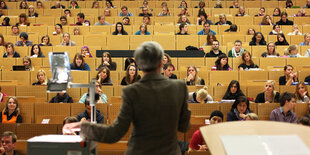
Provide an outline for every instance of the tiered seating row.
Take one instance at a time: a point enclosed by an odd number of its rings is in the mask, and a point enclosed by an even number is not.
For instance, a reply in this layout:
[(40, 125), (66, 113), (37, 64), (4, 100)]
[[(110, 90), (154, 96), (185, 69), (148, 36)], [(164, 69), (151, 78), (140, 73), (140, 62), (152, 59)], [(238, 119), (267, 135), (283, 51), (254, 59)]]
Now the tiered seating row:
[[(92, 48), (90, 49), (95, 55), (95, 50), (134, 50), (145, 41), (156, 41), (161, 44), (164, 50), (184, 50), (189, 45), (197, 47), (202, 47), (206, 41), (207, 36), (203, 35), (166, 35), (168, 34), (160, 35), (149, 35), (145, 36), (143, 35), (139, 36), (133, 35), (123, 35), (125, 36), (109, 35), (90, 34), (82, 36), (71, 36), (71, 40), (77, 43), (78, 49), (74, 46), (57, 46), (55, 45), (60, 45), (62, 40), (60, 36), (51, 36), (51, 43), (55, 46), (43, 47), (41, 46), (43, 53), (46, 54), (51, 51), (77, 51), (79, 52), (82, 46), (89, 46)], [(224, 50), (223, 52), (228, 51), (234, 46), (233, 43), (236, 40), (241, 40), (245, 49), (251, 52), (252, 49), (252, 55), (260, 57), (261, 54), (266, 51), (266, 46), (248, 46), (253, 36), (247, 35), (227, 34), (225, 35), (218, 35), (216, 36), (220, 43), (220, 49)], [(298, 45), (302, 42), (304, 42), (304, 36), (288, 36), (287, 39), (290, 44), (294, 44)], [(29, 50), (27, 47), (15, 47), (16, 52), (22, 52), (22, 56), (24, 56), (31, 52)], [(37, 35), (29, 35), (29, 39), (35, 44), (41, 43), (41, 36)], [(15, 36), (6, 36), (5, 41), (15, 44), (16, 40), (21, 40)], [(284, 50), (289, 46), (276, 46), (277, 50), (283, 57)], [(266, 41), (275, 42), (276, 40), (276, 35), (271, 35), (266, 37)], [(306, 46), (305, 47), (301, 47), (302, 55), (306, 53), (304, 52), (310, 47)], [(2, 55), (6, 52), (4, 46), (0, 52)], [(211, 46), (205, 48), (204, 46), (205, 52), (209, 52)], [(74, 57), (75, 53), (69, 56)], [(226, 46), (228, 46), (226, 50)]]
[[(263, 17), (245, 16), (241, 17), (237, 17), (229, 15), (227, 15), (227, 20), (228, 20), (235, 24), (239, 26), (242, 25), (259, 25), (262, 21)], [(36, 17), (28, 18), (27, 21), (32, 25), (45, 25), (52, 26), (58, 23), (60, 23), (60, 16), (41, 16), (34, 18)], [(158, 24), (162, 25), (163, 24), (171, 24), (173, 25), (178, 23), (179, 17), (175, 16), (171, 16), (167, 17), (150, 17), (150, 23), (151, 25)], [(288, 17), (288, 19), (294, 21), (295, 24), (302, 25), (306, 24), (310, 17)], [(139, 25), (143, 23), (143, 17), (133, 16), (135, 17), (129, 17), (130, 19), (130, 24), (133, 25)], [(114, 17), (106, 17), (105, 20), (111, 24), (115, 24), (118, 22), (122, 22), (123, 17), (120, 17), (116, 16)], [(94, 14), (96, 15), (87, 15), (86, 14), (85, 19), (90, 21), (91, 25), (94, 25), (97, 21), (98, 23), (98, 15)], [(72, 16), (67, 18), (68, 25), (74, 25), (77, 21), (77, 20), (76, 16)], [(191, 16), (187, 17), (190, 22), (191, 25), (196, 25), (197, 23), (197, 19), (196, 15)], [(16, 16), (10, 16), (10, 25), (14, 25), (19, 22), (19, 18)], [(219, 21), (219, 19), (218, 15), (216, 15), (208, 17), (208, 19), (213, 21), (213, 23), (215, 23)], [(274, 23), (275, 23), (280, 20), (280, 17), (271, 17), (273, 22)], [(2, 21), (5, 16), (2, 16), (0, 19)], [(246, 21), (248, 22), (243, 22)]]
[[(246, 8), (258, 8), (262, 6), (268, 8), (274, 8), (276, 7), (283, 8), (287, 5), (285, 5), (285, 1), (239, 1), (239, 6), (243, 6)], [(119, 9), (123, 6), (127, 6), (129, 8), (137, 8), (137, 6), (142, 6), (143, 1), (113, 1), (113, 5)], [(79, 1), (78, 4), (82, 9), (85, 8), (92, 8), (93, 1)], [(162, 1), (148, 1), (148, 6), (151, 8), (161, 8)], [(166, 4), (167, 2), (169, 8), (177, 8), (181, 5), (180, 4), (181, 1), (166, 1)], [(20, 4), (20, 2), (6, 2), (7, 6), (11, 9), (18, 9)], [(44, 9), (48, 9), (53, 6), (54, 6), (55, 2), (51, 1), (42, 1)], [(186, 1), (189, 8), (193, 8), (197, 6), (198, 6), (199, 1)], [(206, 6), (204, 7), (209, 8), (213, 8), (215, 5), (217, 1), (205, 1)], [(222, 4), (223, 8), (228, 8), (232, 5), (233, 1), (222, 1)], [(304, 6), (306, 2), (302, 1), (294, 0), (293, 1), (294, 6)], [(70, 1), (61, 1), (61, 4), (65, 6), (67, 9), (70, 5)], [(101, 8), (105, 8), (105, 2), (99, 1), (99, 7)], [(27, 2), (28, 5), (32, 5), (36, 7), (36, 3), (34, 2)]]
[[(72, 104), (66, 103), (50, 104), (42, 103), (18, 103), (21, 110), (21, 114), (23, 117), (23, 123), (30, 123), (41, 124), (43, 119), (50, 119), (48, 124), (61, 124), (64, 118), (68, 116), (76, 116), (81, 113), (85, 110), (84, 104), (76, 103), (70, 103)], [(194, 124), (204, 124), (204, 119), (209, 117), (211, 113), (215, 110), (221, 110), (225, 115), (231, 110), (232, 103), (220, 103), (222, 104), (215, 103), (207, 104), (189, 104), (189, 107), (192, 111), (192, 117), (200, 117), (205, 118), (198, 121), (191, 122)], [(97, 109), (101, 111), (101, 112), (105, 117), (105, 123), (112, 124), (118, 113), (121, 105), (121, 103), (114, 103), (112, 104), (97, 104)], [(265, 103), (250, 103), (250, 109), (255, 113), (263, 120), (269, 120), (269, 115), (273, 109), (279, 107), (279, 103), (263, 104)], [(307, 104), (301, 103), (297, 103), (295, 109), (295, 113), (296, 111), (298, 117), (301, 117), (307, 114)], [(3, 109), (4, 105), (1, 105), (0, 109)]]
[[(3, 92), (10, 96), (18, 96), (20, 102), (34, 103), (49, 102), (57, 93), (46, 93), (46, 86), (14, 86), (2, 85), (2, 92)], [(225, 78), (220, 75), (224, 73), (220, 73), (213, 77), (215, 78), (219, 78), (219, 80), (209, 80), (205, 79), (205, 80), (215, 82), (211, 84), (213, 85), (208, 85), (208, 93), (212, 96), (214, 101), (221, 101), (221, 100), (225, 93), (228, 85), (231, 80), (235, 79), (235, 77), (231, 77)], [(266, 79), (255, 80), (251, 79), (243, 79), (241, 82), (241, 89), (248, 98), (255, 100), (256, 96), (260, 93), (264, 91)], [(118, 98), (122, 95), (122, 88), (125, 86), (103, 86), (102, 89), (103, 93), (107, 95), (108, 99), (108, 102), (120, 102)], [(81, 88), (83, 89), (77, 88), (71, 88), (66, 91), (73, 99), (74, 102), (78, 102), (81, 96), (85, 93), (87, 93), (87, 89)], [(276, 85), (275, 89), (281, 93), (288, 91), (295, 94), (296, 86), (282, 86)], [(197, 87), (193, 86), (188, 86), (188, 91), (193, 92), (202, 87), (201, 86)], [(215, 86), (219, 83), (224, 86)], [(275, 76), (279, 76), (277, 71)], [(5, 102), (8, 97), (7, 97), (4, 98)], [(251, 76), (246, 77), (250, 78)], [(276, 83), (278, 83), (276, 79)]]

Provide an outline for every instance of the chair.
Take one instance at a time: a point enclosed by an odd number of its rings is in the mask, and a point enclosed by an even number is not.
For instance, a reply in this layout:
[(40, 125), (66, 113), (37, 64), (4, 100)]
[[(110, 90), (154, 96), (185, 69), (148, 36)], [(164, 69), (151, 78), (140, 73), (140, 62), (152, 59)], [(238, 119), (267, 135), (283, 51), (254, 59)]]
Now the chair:
[(239, 71), (239, 80), (241, 85), (247, 85), (247, 81), (250, 80), (264, 81), (268, 80), (268, 71)]
[(261, 58), (260, 61), (260, 68), (264, 69), (268, 69), (269, 66), (271, 66), (275, 67), (280, 68), (282, 69), (286, 64), (286, 58)]
[(37, 136), (49, 134), (58, 134), (58, 125), (56, 124), (19, 124), (16, 129), (16, 134), (19, 140), (26, 140), (35, 136)]
[(234, 103), (221, 103), (220, 107), (220, 111), (223, 113), (224, 117), (223, 121), (227, 121), (227, 115), (230, 111), (233, 104)]
[[(122, 96), (122, 89), (125, 87), (123, 86), (114, 86), (114, 96)], [(112, 102), (112, 104), (113, 104), (113, 103)]]
[(289, 64), (295, 67), (295, 68), (298, 67), (307, 67), (307, 69), (310, 65), (310, 61), (309, 61), (310, 59), (308, 57), (304, 58), (303, 57), (301, 58), (291, 58), (287, 59), (287, 64)]
[(300, 118), (308, 114), (308, 104), (304, 103), (296, 103), (294, 110), (294, 111), (296, 114), (298, 118)]
[[(190, 143), (192, 137), (194, 133), (198, 130), (200, 130), (198, 129), (204, 125), (202, 124), (191, 124), (190, 128), (185, 134), (185, 141)], [(203, 155), (207, 154), (205, 153), (207, 152), (203, 152)], [(193, 152), (192, 150), (191, 152)]]
[(54, 18), (55, 17), (36, 17), (36, 24), (46, 24), (50, 26), (51, 26), (55, 25)]
[(272, 111), (273, 110), (280, 107), (280, 104), (278, 103), (267, 103), (269, 104), (262, 103), (258, 103), (258, 116), (260, 120), (270, 120), (270, 115)]
[(12, 66), (16, 64), (16, 62), (15, 64), (16, 59), (6, 58), (1, 58), (0, 60), (0, 64), (2, 71), (11, 71), (12, 70)]
[(178, 65), (179, 69), (180, 67), (184, 67), (193, 66), (191, 65), (199, 67), (205, 66), (204, 63), (204, 59), (202, 58), (178, 58)]
[(154, 35), (153, 37), (153, 41), (155, 41), (159, 43), (165, 51), (166, 50), (175, 50), (176, 48), (175, 40), (176, 40), (174, 35)]
[[(96, 64), (95, 60), (96, 61), (94, 58), (84, 58), (85, 64), (86, 62), (89, 66), (91, 70), (96, 70), (95, 62)], [(94, 53), (94, 52), (93, 51), (93, 53)]]
[(125, 36), (124, 34), (124, 36), (114, 35), (108, 35), (107, 38), (107, 48), (110, 50), (129, 50), (129, 36)]
[[(105, 32), (107, 34), (111, 34), (112, 33), (111, 30), (111, 26), (90, 26), (89, 28), (89, 32), (92, 33), (100, 33)], [(84, 41), (85, 43), (85, 39), (84, 37)]]
[(223, 43), (228, 42), (234, 42), (236, 40), (242, 40), (240, 41), (245, 42), (245, 36), (244, 35), (240, 35), (226, 34), (228, 35), (224, 35), (222, 39), (223, 39)]
[(274, 80), (276, 84), (277, 83), (278, 85), (279, 81), (279, 77), (284, 75), (282, 68), (281, 67), (281, 71), (280, 69), (276, 71), (269, 71), (269, 80)]
[[(40, 26), (28, 26), (27, 28), (27, 32), (30, 33), (37, 33), (41, 35), (46, 35), (47, 33), (47, 26), (42, 26), (44, 25)], [(28, 39), (32, 41), (34, 40)]]
[(294, 35), (290, 36), (291, 40), (290, 44), (294, 44), (298, 45), (302, 42), (304, 42), (304, 36), (302, 35)]
[(130, 36), (130, 45), (129, 43), (130, 47), (130, 50), (134, 50), (138, 47), (144, 42), (147, 41), (151, 41), (153, 40), (153, 36), (149, 35), (137, 35), (133, 36)]
[(34, 123), (34, 103), (25, 103), (19, 102), (19, 106), (22, 118), (22, 123), (27, 123), (29, 124)]
[(113, 91), (113, 86), (102, 86), (102, 92), (106, 95), (108, 100), (113, 96), (114, 96)]
[(247, 96), (248, 98), (252, 98), (254, 102), (258, 94), (264, 91), (264, 85), (261, 86), (247, 86)]
[(198, 35), (177, 35), (176, 38), (176, 50), (185, 50), (186, 47), (190, 45), (196, 47), (198, 47)]
[(53, 46), (53, 52), (65, 52), (63, 51), (68, 52), (69, 56), (69, 58), (74, 58), (75, 54), (77, 53), (76, 48), (75, 46)]
[(310, 71), (308, 70), (303, 70), (300, 72), (298, 72), (298, 77), (299, 81), (305, 81), (305, 78), (310, 75)]
[(30, 72), (28, 71), (21, 71), (17, 72), (13, 71), (2, 71), (2, 80), (16, 80), (18, 81), (18, 85), (29, 85), (30, 83)]
[(36, 115), (35, 122), (36, 124), (40, 124), (41, 123), (43, 119), (50, 119), (50, 123), (57, 124), (62, 124), (63, 121), (65, 117), (70, 116), (70, 104), (66, 103), (58, 103), (54, 104), (44, 103), (36, 103), (35, 106), (35, 117)]
[(280, 89), (279, 93), (281, 94), (285, 92), (295, 93), (296, 89), (296, 86), (286, 86), (280, 85)]
[(62, 16), (62, 14), (63, 10), (59, 9), (44, 9), (44, 13), (43, 11), (44, 15), (45, 16), (58, 17)]
[(75, 42), (77, 46), (83, 46), (84, 44), (83, 36), (79, 35), (71, 35), (70, 39)]
[[(99, 9), (87, 8), (82, 8), (81, 11), (82, 12), (86, 15), (84, 16), (89, 16), (96, 17), (97, 18), (99, 14)], [(95, 23), (90, 23), (93, 24)]]
[[(238, 24), (238, 29), (240, 33), (241, 31), (240, 32), (241, 28), (240, 26), (249, 26), (253, 24), (253, 17), (251, 16), (245, 16), (241, 17), (236, 17), (234, 18), (235, 22), (234, 22), (237, 26)], [(242, 34), (246, 34), (244, 33), (242, 33)], [(254, 24), (253, 26), (255, 26)], [(243, 32), (245, 31), (242, 31)]]
[[(100, 45), (102, 47), (100, 48), (106, 49), (107, 47), (107, 37), (105, 35), (97, 34), (87, 34), (89, 35), (84, 35), (84, 45), (89, 46), (96, 46)], [(102, 26), (96, 26), (98, 27), (102, 27)], [(103, 28), (104, 27), (106, 26), (103, 26)]]
[(230, 83), (232, 79), (233, 80), (238, 80), (238, 72), (236, 71), (211, 71), (210, 74), (210, 84), (213, 86), (218, 84), (218, 83), (226, 85)]
[(16, 87), (15, 86), (7, 85), (1, 85), (1, 92), (2, 92), (8, 95), (9, 96), (16, 96), (15, 90), (16, 92)]
[(71, 73), (73, 80), (72, 82), (75, 83), (82, 83), (86, 84), (84, 83), (89, 83), (90, 79), (89, 81), (89, 71), (71, 71)]
[(74, 36), (74, 28), (77, 27), (78, 27), (80, 31), (80, 35), (84, 36), (88, 34), (89, 34), (89, 26), (71, 26), (70, 25), (69, 30), (68, 32), (72, 35), (70, 36)]
[(216, 110), (220, 110), (220, 105), (218, 103), (214, 103), (210, 104), (206, 103), (208, 104), (188, 104), (190, 110), (191, 108), (192, 116), (210, 116), (212, 112)]
[(16, 96), (35, 96), (36, 98), (40, 98), (44, 99), (45, 102), (47, 98), (46, 88), (47, 90), (46, 86), (16, 86)]
[(113, 104), (108, 104), (108, 117), (107, 124), (113, 124), (114, 121), (117, 117), (120, 110), (120, 108), (122, 104), (123, 103), (115, 103)]

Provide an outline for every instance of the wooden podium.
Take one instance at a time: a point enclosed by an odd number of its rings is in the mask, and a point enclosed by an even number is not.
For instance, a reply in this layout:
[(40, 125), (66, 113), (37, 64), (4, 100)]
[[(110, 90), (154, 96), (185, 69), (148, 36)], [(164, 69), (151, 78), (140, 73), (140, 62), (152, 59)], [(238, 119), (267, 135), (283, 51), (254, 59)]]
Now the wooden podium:
[[(211, 154), (214, 155), (225, 155), (226, 153), (224, 147), (220, 138), (220, 136), (227, 135), (298, 135), (300, 139), (304, 142), (307, 147), (310, 148), (310, 127), (294, 124), (280, 122), (268, 121), (238, 121), (234, 122), (230, 122), (222, 123), (206, 126), (201, 127), (200, 130), (208, 147)], [(248, 153), (251, 154), (251, 152)]]

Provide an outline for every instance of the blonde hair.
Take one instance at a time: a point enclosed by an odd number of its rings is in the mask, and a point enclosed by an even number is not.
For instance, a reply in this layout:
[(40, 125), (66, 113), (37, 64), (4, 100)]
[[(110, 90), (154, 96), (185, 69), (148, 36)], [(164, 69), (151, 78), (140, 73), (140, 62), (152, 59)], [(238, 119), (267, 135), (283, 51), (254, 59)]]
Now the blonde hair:
[(296, 45), (290, 45), (287, 49), (286, 48), (284, 53), (290, 55), (292, 50), (298, 50), (298, 46)]
[[(276, 101), (275, 100), (275, 97), (277, 92), (275, 90), (275, 82), (272, 80), (268, 80), (267, 79), (266, 84), (272, 84), (273, 88), (273, 91), (272, 96), (273, 94), (272, 98), (272, 102)], [(266, 99), (266, 93), (264, 93), (265, 95), (265, 101)]]
[(200, 99), (201, 99), (201, 103), (205, 103), (205, 101), (208, 97), (208, 90), (207, 92), (208, 88), (207, 86), (204, 86), (202, 89), (198, 90), (196, 94), (198, 95), (196, 97)]
[(43, 70), (38, 70), (37, 75), (37, 80), (39, 83), (38, 75), (39, 73), (43, 73), (45, 78), (44, 77), (44, 82), (40, 85), (47, 85), (47, 75), (45, 71)]
[(259, 118), (257, 114), (253, 113), (249, 113), (244, 117), (246, 118), (250, 118), (252, 120), (259, 120)]

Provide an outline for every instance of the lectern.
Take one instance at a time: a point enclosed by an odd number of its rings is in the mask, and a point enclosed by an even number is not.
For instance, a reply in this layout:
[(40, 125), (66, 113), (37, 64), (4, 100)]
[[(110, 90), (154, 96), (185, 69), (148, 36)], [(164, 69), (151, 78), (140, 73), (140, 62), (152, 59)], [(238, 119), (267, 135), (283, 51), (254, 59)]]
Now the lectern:
[(30, 155), (96, 155), (96, 151), (97, 143), (95, 142), (86, 142), (81, 139), (79, 135), (44, 135), (40, 136), (34, 137), (28, 140), (27, 141), (27, 154)]

